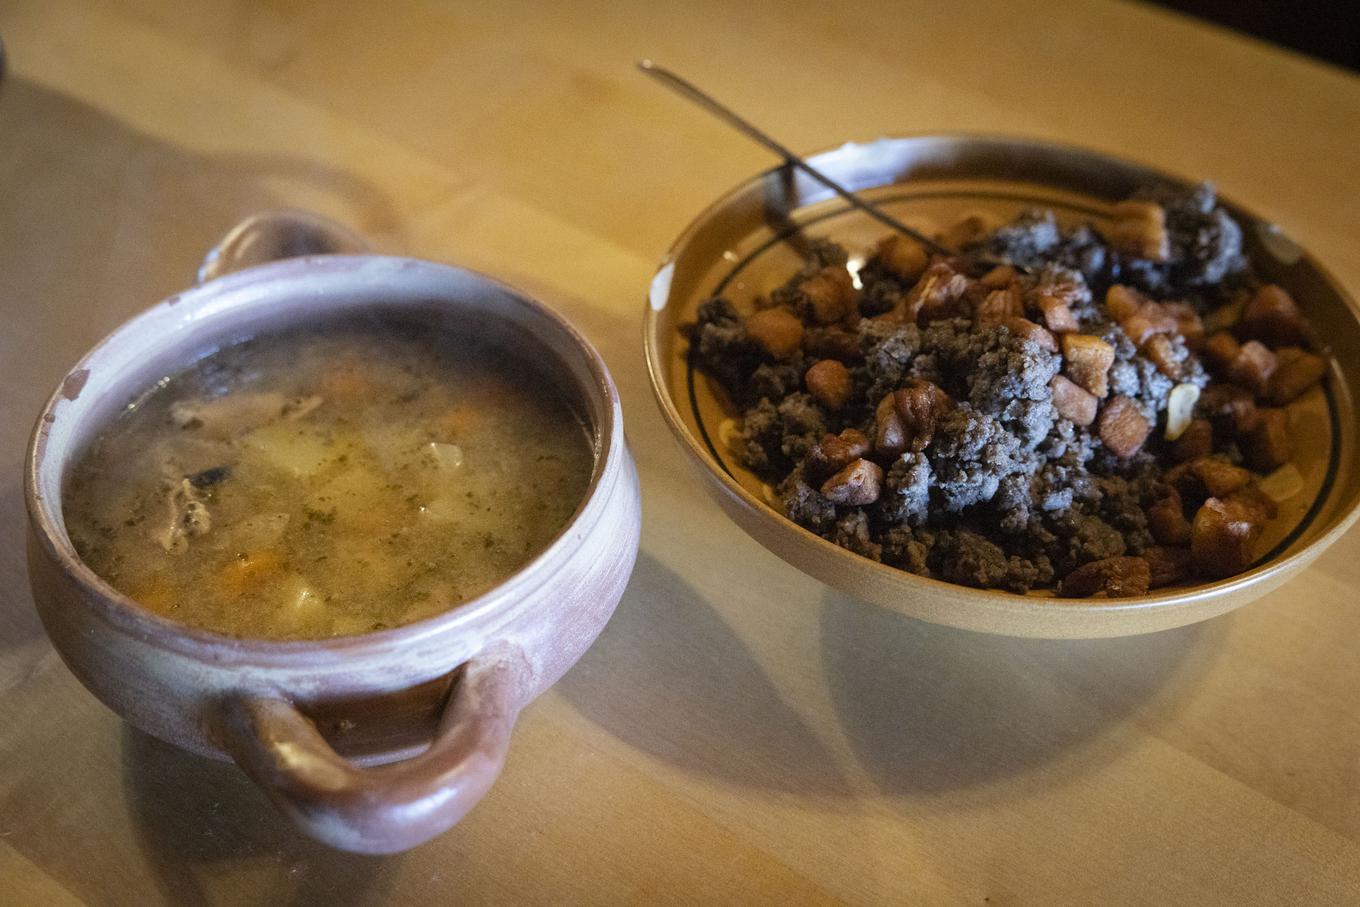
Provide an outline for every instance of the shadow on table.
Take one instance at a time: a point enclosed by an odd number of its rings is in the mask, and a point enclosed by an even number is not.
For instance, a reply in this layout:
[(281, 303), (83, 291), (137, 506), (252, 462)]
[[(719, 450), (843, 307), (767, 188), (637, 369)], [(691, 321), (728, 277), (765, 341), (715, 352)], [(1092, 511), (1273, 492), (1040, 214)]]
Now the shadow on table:
[[(5, 362), (7, 386), (0, 392), (7, 403), (41, 385), (43, 394), (32, 399), (34, 408), (73, 359), (121, 320), (190, 284), (205, 253), (234, 225), (250, 213), (301, 203), (393, 244), (404, 243), (401, 217), (384, 191), (367, 179), (306, 153), (210, 153), (187, 148), (141, 131), (102, 110), (12, 73), (0, 98), (0, 284), (5, 290), (6, 315), (14, 330), (0, 340), (0, 361)], [(7, 446), (25, 427), (0, 427)]]
[(621, 740), (688, 770), (748, 786), (823, 795), (846, 795), (849, 791), (835, 760), (794, 709), (785, 702), (753, 656), (709, 604), (684, 579), (642, 551), (623, 602), (593, 647), (556, 688), (583, 715)]
[(124, 791), (143, 853), (156, 877), (164, 902), (188, 907), (213, 902), (234, 875), (249, 880), (235, 887), (253, 903), (309, 904), (318, 903), (375, 904), (386, 902), (383, 879), (394, 875), (400, 857), (372, 857), (339, 852), (309, 839), (296, 830), (236, 766), (214, 761), (177, 749), (125, 724), (123, 732)]
[[(22, 489), (17, 479), (0, 489), (0, 576), (8, 580), (0, 590), (0, 696), (22, 687), (47, 659), (55, 657), (33, 604), (27, 581), (27, 571), (25, 563), (25, 534), (26, 516)], [(11, 474), (17, 476), (19, 470), (16, 465)]]
[(985, 797), (986, 783), (1038, 769), (1043, 783), (1105, 763), (1119, 752), (1120, 744), (1108, 731), (1137, 710), (1142, 724), (1154, 724), (1173, 709), (1220, 652), (1230, 618), (1142, 636), (1088, 640), (1039, 640), (986, 635), (930, 624), (829, 591), (823, 602), (821, 627), (826, 673), (848, 741), (870, 777), (886, 792), (914, 796), (966, 791), (969, 798)]

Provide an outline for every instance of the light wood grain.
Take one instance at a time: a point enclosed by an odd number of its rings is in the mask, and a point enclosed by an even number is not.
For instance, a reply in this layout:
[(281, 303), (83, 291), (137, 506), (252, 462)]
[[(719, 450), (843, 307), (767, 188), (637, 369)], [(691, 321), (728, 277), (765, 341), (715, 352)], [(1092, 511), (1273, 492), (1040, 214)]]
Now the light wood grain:
[[(1003, 640), (921, 624), (831, 592), (761, 550), (700, 494), (649, 397), (638, 338), (645, 289), (657, 257), (703, 204), (770, 161), (759, 151), (631, 72), (632, 59), (650, 55), (682, 71), (799, 150), (912, 130), (985, 130), (1071, 141), (1213, 180), (1316, 252), (1354, 292), (1360, 283), (1360, 82), (1351, 76), (1142, 6), (1104, 3), (756, 3), (182, 3), (4, 0), (0, 17), (12, 72), (0, 97), (0, 633), (0, 875), (26, 902), (153, 903), (715, 903), (1354, 903), (1360, 896), (1360, 537), (1353, 532), (1291, 585), (1226, 618), (1148, 637), (1090, 642)], [(523, 716), (502, 780), (465, 823), (429, 846), (383, 860), (337, 855), (298, 838), (236, 770), (181, 754), (125, 728), (68, 674), (46, 644), (23, 582), (19, 481), (23, 440), (49, 387), (85, 348), (137, 309), (184, 286), (210, 242), (246, 212), (283, 204), (311, 207), (370, 234), (381, 248), (481, 268), (553, 302), (597, 343), (620, 386), (646, 498), (642, 558), (612, 624), (579, 666)]]

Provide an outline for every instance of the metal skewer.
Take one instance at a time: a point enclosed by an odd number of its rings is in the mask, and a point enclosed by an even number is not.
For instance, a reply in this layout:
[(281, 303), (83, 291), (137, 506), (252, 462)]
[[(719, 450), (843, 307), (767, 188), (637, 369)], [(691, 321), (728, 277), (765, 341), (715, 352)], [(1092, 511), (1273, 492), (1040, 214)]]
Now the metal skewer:
[(637, 64), (639, 69), (675, 92), (701, 106), (761, 145), (783, 158), (786, 163), (799, 169), (834, 192), (857, 209), (862, 211), (881, 223), (921, 244), (937, 254), (952, 255), (952, 250), (886, 214), (860, 198), (851, 191), (812, 166), (800, 157), (727, 107), (680, 76), (648, 59), (642, 59)]

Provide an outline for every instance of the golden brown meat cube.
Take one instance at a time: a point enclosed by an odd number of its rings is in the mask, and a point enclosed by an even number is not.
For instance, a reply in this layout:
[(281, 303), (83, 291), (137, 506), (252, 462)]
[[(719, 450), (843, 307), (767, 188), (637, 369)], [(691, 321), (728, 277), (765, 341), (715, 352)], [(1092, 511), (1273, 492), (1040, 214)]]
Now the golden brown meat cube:
[(903, 427), (906, 449), (917, 453), (928, 446), (933, 437), (938, 418), (944, 411), (952, 406), (952, 401), (943, 390), (931, 382), (919, 378), (910, 380), (905, 387), (894, 392), (893, 396), (894, 406)]
[(1138, 409), (1134, 401), (1124, 395), (1118, 395), (1105, 404), (1099, 415), (1097, 431), (1102, 443), (1116, 456), (1122, 458), (1130, 457), (1140, 449), (1148, 437), (1151, 427), (1148, 421)]
[(843, 363), (834, 359), (823, 359), (811, 366), (805, 374), (805, 383), (810, 394), (824, 406), (833, 411), (842, 408), (850, 399), (853, 389), (853, 382), (849, 371)]
[(1068, 333), (1061, 336), (1061, 343), (1064, 360), (1064, 371), (1070, 379), (1098, 397), (1105, 397), (1108, 393), (1108, 374), (1115, 357), (1114, 348), (1101, 338), (1086, 334)]
[(1043, 327), (1025, 318), (1013, 316), (1006, 318), (1002, 322), (1010, 331), (1014, 335), (1022, 339), (1032, 341), (1042, 348), (1050, 352), (1059, 352), (1059, 344), (1053, 334)]
[(1256, 543), (1263, 531), (1263, 525), (1255, 509), (1239, 501), (1229, 501), (1211, 497), (1198, 510), (1192, 524), (1191, 550), (1193, 562), (1198, 572), (1212, 578), (1223, 578), (1242, 572), (1252, 563)]
[(1107, 291), (1105, 299), (1106, 307), (1110, 317), (1117, 322), (1121, 322), (1134, 314), (1142, 307), (1146, 300), (1138, 291), (1126, 286), (1114, 284)]
[(1172, 340), (1164, 334), (1154, 334), (1144, 342), (1142, 351), (1161, 373), (1175, 380), (1179, 380), (1184, 374), (1183, 363), (1176, 358), (1176, 351)]
[(1071, 307), (1078, 304), (1084, 303), (1090, 299), (1090, 292), (1084, 280), (1079, 276), (1069, 276), (1053, 271), (1044, 271), (1040, 273), (1038, 281), (1029, 291), (1033, 298), (1027, 300), (1031, 305), (1035, 304), (1038, 296), (1047, 296), (1055, 298)]
[(1014, 285), (1019, 275), (1014, 266), (1002, 264), (993, 268), (979, 279), (979, 283), (984, 287), (990, 290), (1005, 288)]
[(795, 314), (783, 308), (770, 308), (752, 314), (745, 322), (745, 329), (748, 336), (776, 359), (786, 359), (798, 352), (801, 346), (804, 334), (804, 326)]
[(1159, 499), (1147, 508), (1146, 513), (1149, 531), (1157, 542), (1164, 545), (1184, 545), (1190, 542), (1191, 528), (1189, 520), (1185, 517), (1179, 493), (1173, 493)]
[(823, 495), (834, 503), (844, 505), (860, 506), (870, 504), (876, 501), (880, 494), (883, 475), (881, 467), (869, 460), (861, 458), (853, 462), (824, 482), (820, 490)]
[(841, 466), (848, 464), (851, 460), (866, 456), (871, 448), (870, 439), (862, 432), (854, 428), (846, 428), (837, 435), (828, 435), (824, 437), (823, 444), (830, 444), (829, 450), (834, 452), (839, 456), (845, 456)]
[(1238, 490), (1247, 486), (1252, 480), (1251, 473), (1219, 456), (1206, 456), (1189, 462), (1189, 468), (1200, 480), (1209, 495), (1215, 497), (1225, 497)]
[(1162, 303), (1164, 309), (1176, 320), (1177, 330), (1183, 337), (1187, 346), (1193, 350), (1202, 348), (1205, 336), (1205, 328), (1201, 317), (1191, 304), (1181, 302)]
[(1278, 367), (1278, 360), (1274, 353), (1259, 341), (1251, 340), (1242, 345), (1236, 357), (1228, 368), (1227, 377), (1234, 383), (1249, 390), (1257, 396), (1264, 396), (1267, 391), (1270, 379)]
[(1295, 399), (1321, 380), (1326, 371), (1326, 359), (1297, 347), (1283, 347), (1276, 351), (1278, 367), (1269, 380), (1266, 395), (1268, 401), (1275, 405), (1283, 405)]
[(1047, 329), (1055, 333), (1067, 333), (1079, 330), (1079, 324), (1067, 303), (1063, 298), (1051, 295), (1041, 295), (1036, 298), (1036, 305)]
[(1229, 384), (1211, 384), (1202, 391), (1199, 401), (1200, 409), (1213, 420), (1215, 432), (1226, 437), (1240, 437), (1250, 432), (1255, 426), (1260, 416), (1253, 395), (1245, 389)]
[(815, 483), (845, 468), (859, 458), (869, 456), (869, 438), (855, 428), (847, 428), (838, 435), (826, 434), (809, 451), (805, 461), (805, 468), (808, 481)]
[(1245, 438), (1244, 451), (1248, 464), (1259, 472), (1268, 473), (1292, 459), (1292, 439), (1290, 434), (1288, 412), (1280, 408), (1263, 408), (1258, 411), (1259, 417), (1255, 425)]
[(1220, 374), (1226, 374), (1240, 353), (1241, 347), (1236, 338), (1226, 331), (1220, 331), (1208, 336), (1204, 348), (1204, 357), (1209, 366)]
[(979, 322), (990, 322), (1001, 321), (1009, 317), (1018, 316), (1024, 311), (1019, 291), (1013, 287), (991, 290), (977, 305), (974, 311), (974, 319)]
[(920, 323), (955, 314), (970, 282), (966, 276), (957, 272), (945, 262), (937, 261), (929, 266), (908, 294), (903, 305), (903, 319)]
[(1198, 418), (1193, 420), (1181, 435), (1173, 444), (1171, 450), (1172, 458), (1178, 462), (1186, 462), (1209, 455), (1213, 449), (1213, 431), (1211, 423), (1206, 419)]
[(1262, 341), (1272, 347), (1304, 344), (1307, 339), (1306, 323), (1294, 300), (1285, 290), (1275, 285), (1268, 285), (1260, 288), (1254, 293), (1243, 309), (1236, 328), (1241, 336)]
[(867, 456), (871, 448), (870, 439), (855, 428), (847, 428), (838, 435), (826, 434), (809, 453), (806, 467), (810, 476), (821, 478), (838, 472), (855, 460)]
[(1150, 588), (1158, 588), (1182, 581), (1189, 576), (1192, 568), (1192, 553), (1187, 547), (1158, 545), (1146, 548), (1141, 555), (1149, 564), (1150, 576)]
[(1170, 256), (1170, 245), (1165, 223), (1165, 211), (1159, 204), (1143, 201), (1125, 201), (1114, 206), (1113, 211), (1115, 221), (1105, 230), (1110, 244), (1118, 250), (1133, 257), (1159, 262), (1167, 261)]
[(907, 446), (906, 430), (901, 416), (897, 412), (892, 392), (883, 397), (876, 409), (874, 447), (876, 453), (887, 458), (895, 458), (906, 450)]
[(928, 264), (928, 256), (925, 248), (915, 241), (899, 234), (890, 234), (879, 241), (876, 251), (879, 263), (892, 274), (905, 281), (917, 280)]
[(1177, 327), (1176, 319), (1157, 303), (1147, 302), (1138, 311), (1119, 322), (1126, 335), (1137, 345), (1141, 345), (1154, 335), (1174, 333)]
[(1117, 556), (1090, 562), (1075, 569), (1064, 578), (1058, 591), (1062, 597), (1081, 598), (1102, 595), (1110, 598), (1129, 597), (1146, 594), (1150, 586), (1151, 575), (1148, 562), (1141, 557), (1129, 556)]
[(837, 323), (847, 318), (855, 308), (854, 302), (855, 292), (850, 273), (842, 266), (827, 266), (801, 284), (799, 289), (807, 306), (805, 316), (809, 316), (813, 322), (824, 325)]
[(1113, 205), (1112, 213), (1116, 218), (1164, 221), (1165, 213), (1161, 205), (1153, 201), (1134, 199), (1126, 199)]
[(1098, 398), (1093, 394), (1062, 375), (1055, 375), (1050, 384), (1053, 404), (1060, 416), (1082, 427), (1089, 426), (1095, 419), (1098, 408)]

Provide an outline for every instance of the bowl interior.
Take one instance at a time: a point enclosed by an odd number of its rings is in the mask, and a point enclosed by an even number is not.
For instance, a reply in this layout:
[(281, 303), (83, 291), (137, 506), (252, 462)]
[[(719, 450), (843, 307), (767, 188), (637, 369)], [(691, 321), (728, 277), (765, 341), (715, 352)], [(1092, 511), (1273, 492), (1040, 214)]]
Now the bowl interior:
[[(653, 284), (645, 334), (654, 389), (673, 430), (722, 491), (729, 506), (759, 514), (758, 525), (770, 532), (770, 516), (784, 525), (779, 531), (834, 547), (782, 517), (770, 503), (770, 490), (731, 456), (723, 444), (724, 421), (733, 416), (713, 383), (690, 364), (680, 326), (693, 320), (699, 303), (720, 293), (746, 312), (756, 298), (778, 287), (802, 264), (807, 241), (824, 237), (839, 242), (851, 253), (851, 264), (888, 229), (793, 171), (775, 170), (738, 188), (701, 215), (676, 244)], [(1027, 208), (1049, 208), (1063, 224), (1106, 221), (1110, 204), (1146, 184), (1185, 182), (1166, 174), (1083, 151), (1014, 140), (934, 137), (885, 140), (865, 146), (849, 145), (812, 160), (892, 216), (928, 232), (974, 212), (1007, 221)], [(1225, 201), (1244, 227), (1249, 254), (1262, 277), (1289, 289), (1332, 350), (1331, 375), (1323, 388), (1313, 390), (1292, 405), (1291, 421), (1296, 437), (1295, 462), (1304, 478), (1304, 490), (1286, 503), (1261, 544), (1261, 558), (1248, 574), (1195, 589), (1225, 588), (1302, 553), (1353, 516), (1360, 493), (1354, 462), (1356, 409), (1354, 362), (1360, 353), (1360, 326), (1353, 305), (1324, 271), (1286, 237), (1245, 210)], [(850, 592), (864, 592), (854, 577), (868, 573), (896, 588), (890, 605), (926, 617), (912, 600), (944, 586), (836, 549), (843, 557), (829, 580)], [(989, 598), (992, 610), (1011, 600), (1018, 620), (1040, 600), (1071, 614), (1125, 610), (1173, 600), (1187, 590), (1180, 587), (1140, 599), (1075, 604), (1038, 591), (1025, 598), (1004, 593), (967, 590), (973, 599)], [(1086, 630), (1098, 631), (1096, 616)]]
[[(599, 485), (615, 430), (617, 397), (596, 353), (574, 329), (548, 309), (481, 275), (434, 263), (374, 256), (327, 256), (283, 261), (220, 278), (158, 304), (120, 326), (80, 361), (50, 400), (35, 431), (29, 467), (30, 505), (39, 531), (76, 576), (107, 600), (113, 618), (147, 622), (207, 646), (228, 641), (236, 650), (248, 645), (280, 653), (323, 645), (341, 648), (345, 639), (375, 640), (389, 635), (418, 633), (424, 624), (477, 619), (482, 603), (505, 600), (505, 592), (515, 584), (539, 582), (536, 572), (583, 515)], [(61, 507), (63, 482), (85, 448), (130, 401), (163, 378), (221, 347), (258, 334), (306, 323), (340, 320), (377, 323), (393, 319), (455, 332), (469, 332), (504, 347), (526, 363), (523, 379), (528, 393), (537, 382), (549, 382), (577, 412), (591, 436), (595, 461), (591, 481), (573, 516), (544, 551), (486, 594), (440, 614), (394, 628), (329, 640), (238, 640), (169, 622), (131, 604), (82, 564), (65, 531)]]

